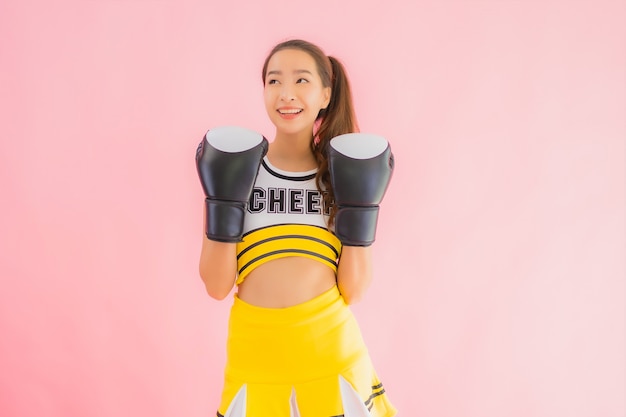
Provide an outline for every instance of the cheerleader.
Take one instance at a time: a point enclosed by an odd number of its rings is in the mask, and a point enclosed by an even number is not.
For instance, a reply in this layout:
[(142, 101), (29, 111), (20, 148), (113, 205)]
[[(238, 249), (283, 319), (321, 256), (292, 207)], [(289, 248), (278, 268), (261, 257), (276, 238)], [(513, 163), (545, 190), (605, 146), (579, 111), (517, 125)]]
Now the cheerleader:
[(325, 55), (319, 47), (303, 40), (291, 40), (276, 45), (265, 60), (262, 71), (265, 109), (276, 130), (271, 143), (255, 131), (233, 126), (210, 129), (200, 143), (196, 153), (197, 170), (205, 193), (205, 229), (200, 260), (200, 274), (211, 297), (222, 300), (236, 287), (228, 325), (227, 356), (221, 400), (217, 413), (218, 417), (389, 417), (397, 414), (372, 364), (358, 325), (348, 305), (362, 298), (372, 279), (371, 246), (375, 239), (379, 207), (393, 172), (393, 156), (388, 143), (383, 137), (359, 133), (346, 72), (339, 60)]

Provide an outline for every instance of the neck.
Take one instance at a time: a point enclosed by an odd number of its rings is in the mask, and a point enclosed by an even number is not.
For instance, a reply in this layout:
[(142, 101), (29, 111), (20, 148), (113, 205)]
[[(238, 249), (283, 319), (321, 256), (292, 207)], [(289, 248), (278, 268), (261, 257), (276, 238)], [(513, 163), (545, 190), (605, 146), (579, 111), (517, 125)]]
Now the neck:
[(277, 132), (275, 138), (270, 145), (267, 156), (275, 167), (287, 170), (292, 170), (296, 171), (313, 169), (317, 167), (317, 163), (314, 155), (311, 149), (311, 145), (312, 138), (311, 134), (295, 134), (291, 135)]

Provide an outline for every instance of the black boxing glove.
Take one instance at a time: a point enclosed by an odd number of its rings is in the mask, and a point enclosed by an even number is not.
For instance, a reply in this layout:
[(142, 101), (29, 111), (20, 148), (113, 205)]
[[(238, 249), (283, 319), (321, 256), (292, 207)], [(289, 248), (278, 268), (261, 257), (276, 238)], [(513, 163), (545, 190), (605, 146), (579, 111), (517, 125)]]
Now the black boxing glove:
[(212, 240), (224, 242), (240, 242), (243, 232), (244, 214), (255, 182), (262, 159), (267, 152), (268, 142), (265, 137), (254, 131), (239, 127), (228, 126), (215, 128), (208, 131), (198, 146), (196, 153), (196, 164), (198, 173), (206, 198), (206, 236)]
[(370, 246), (375, 240), (379, 207), (391, 179), (394, 166), (394, 160), (389, 143), (385, 138), (375, 135), (359, 133), (350, 133), (335, 137), (330, 142), (328, 148), (328, 162), (331, 182), (334, 194), (335, 204), (337, 208), (335, 220), (335, 233), (344, 246)]

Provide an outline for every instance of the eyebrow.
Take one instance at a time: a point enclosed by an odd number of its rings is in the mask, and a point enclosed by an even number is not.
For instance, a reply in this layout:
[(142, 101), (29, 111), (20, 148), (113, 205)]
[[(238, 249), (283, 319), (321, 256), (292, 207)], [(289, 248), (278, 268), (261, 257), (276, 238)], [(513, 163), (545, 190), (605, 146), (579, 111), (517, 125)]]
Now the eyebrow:
[[(308, 74), (312, 75), (311, 71), (304, 69), (300, 69), (298, 70), (294, 70), (293, 73), (296, 74), (308, 73)], [(273, 70), (267, 72), (266, 76), (273, 75), (282, 75), (282, 71), (277, 70)]]

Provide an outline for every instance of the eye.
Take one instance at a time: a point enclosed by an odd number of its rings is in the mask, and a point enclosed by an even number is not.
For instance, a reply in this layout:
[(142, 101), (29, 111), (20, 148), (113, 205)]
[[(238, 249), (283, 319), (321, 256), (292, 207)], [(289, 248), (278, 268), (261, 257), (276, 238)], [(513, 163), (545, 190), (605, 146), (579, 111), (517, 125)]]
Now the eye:
[(298, 79), (296, 83), (308, 83), (309, 81), (305, 78), (302, 78)]
[(268, 81), (267, 79), (267, 84), (269, 85), (273, 84), (277, 84), (278, 82), (278, 80), (274, 79), (269, 79)]

